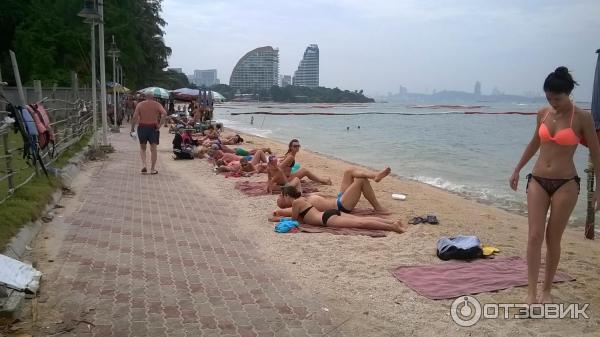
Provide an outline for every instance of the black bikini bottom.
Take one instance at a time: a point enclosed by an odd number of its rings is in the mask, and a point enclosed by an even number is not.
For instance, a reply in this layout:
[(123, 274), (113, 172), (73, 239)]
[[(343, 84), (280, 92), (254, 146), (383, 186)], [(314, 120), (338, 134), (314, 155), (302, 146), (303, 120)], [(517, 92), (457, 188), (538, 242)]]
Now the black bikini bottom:
[(336, 209), (331, 209), (324, 211), (322, 217), (323, 226), (326, 226), (327, 222), (328, 221), (330, 217), (335, 216), (333, 215), (341, 216), (341, 214), (340, 210)]
[(535, 176), (530, 173), (527, 176), (527, 186), (526, 191), (527, 191), (529, 183), (532, 178), (546, 191), (549, 197), (550, 197), (561, 187), (569, 181), (574, 180), (577, 184), (580, 190), (580, 176), (575, 176), (571, 178), (566, 179), (546, 178)]

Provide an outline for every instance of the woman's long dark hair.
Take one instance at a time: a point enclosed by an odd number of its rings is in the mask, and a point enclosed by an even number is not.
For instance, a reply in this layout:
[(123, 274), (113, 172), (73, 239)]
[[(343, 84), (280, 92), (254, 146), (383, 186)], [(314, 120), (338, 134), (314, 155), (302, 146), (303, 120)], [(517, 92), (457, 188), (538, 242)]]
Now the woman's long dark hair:
[(292, 144), (295, 142), (299, 143), (299, 140), (297, 139), (293, 139), (289, 142), (288, 146), (288, 150), (285, 155), (289, 154), (290, 153), (292, 148)]

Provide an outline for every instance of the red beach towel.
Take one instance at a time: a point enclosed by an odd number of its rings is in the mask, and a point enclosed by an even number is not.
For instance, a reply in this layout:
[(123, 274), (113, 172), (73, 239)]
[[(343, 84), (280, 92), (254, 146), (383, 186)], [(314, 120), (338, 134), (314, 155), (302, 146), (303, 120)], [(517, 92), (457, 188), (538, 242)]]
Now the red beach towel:
[[(266, 191), (267, 186), (267, 182), (265, 182), (237, 181), (234, 187), (239, 190), (245, 194), (249, 196), (259, 196), (268, 194)], [(303, 193), (313, 193), (318, 191), (318, 189), (309, 183), (302, 182), (302, 187)]]
[(387, 236), (387, 232), (382, 230), (375, 230), (352, 228), (344, 228), (321, 226), (316, 226), (305, 224), (299, 224), (298, 228), (300, 232), (309, 233), (327, 233), (337, 235), (360, 235), (367, 236), (375, 238)]
[[(431, 265), (401, 266), (391, 272), (396, 278), (421, 295), (430, 299), (447, 299), (472, 294), (495, 291), (514, 287), (528, 285), (526, 261), (518, 257), (510, 257), (506, 258), (482, 259), (469, 262), (459, 261), (445, 262)], [(576, 280), (564, 272), (557, 272), (554, 278), (554, 282), (562, 282)], [(544, 269), (540, 268), (540, 280), (543, 280)]]

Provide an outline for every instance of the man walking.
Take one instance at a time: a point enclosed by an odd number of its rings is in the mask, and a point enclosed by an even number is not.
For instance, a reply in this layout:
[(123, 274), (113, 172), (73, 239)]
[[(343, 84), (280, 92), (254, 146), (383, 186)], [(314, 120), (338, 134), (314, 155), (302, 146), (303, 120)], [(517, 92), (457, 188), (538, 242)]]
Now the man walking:
[(154, 168), (157, 160), (157, 145), (159, 141), (159, 128), (164, 122), (166, 116), (166, 112), (163, 106), (155, 100), (152, 93), (146, 93), (144, 101), (137, 103), (131, 124), (131, 132), (134, 132), (136, 124), (138, 124), (137, 132), (140, 145), (140, 151), (141, 159), (143, 163), (142, 174), (147, 174), (146, 147), (147, 143), (150, 142), (151, 162), (151, 167), (150, 174), (156, 174), (159, 172)]

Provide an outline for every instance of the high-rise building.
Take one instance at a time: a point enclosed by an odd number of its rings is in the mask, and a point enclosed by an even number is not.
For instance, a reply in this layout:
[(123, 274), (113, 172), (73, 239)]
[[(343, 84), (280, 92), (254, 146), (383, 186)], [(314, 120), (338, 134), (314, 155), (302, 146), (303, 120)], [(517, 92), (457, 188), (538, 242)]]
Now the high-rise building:
[(294, 73), (292, 82), (294, 86), (319, 87), (319, 50), (318, 45), (314, 44), (310, 44), (306, 49), (303, 57), (299, 64), (298, 68)]
[(481, 83), (478, 81), (476, 81), (474, 89), (474, 95), (480, 96), (481, 94)]
[(260, 90), (267, 90), (274, 86), (278, 86), (279, 74), (279, 50), (270, 46), (266, 46), (257, 48), (247, 53), (238, 61), (233, 70), (230, 78), (229, 85), (234, 88), (249, 92)]
[(291, 75), (283, 75), (281, 78), (281, 87), (283, 87), (290, 86), (292, 83), (292, 79)]
[(200, 87), (209, 87), (221, 83), (217, 77), (217, 69), (209, 69), (207, 70), (194, 70), (193, 76), (188, 76), (190, 82)]

